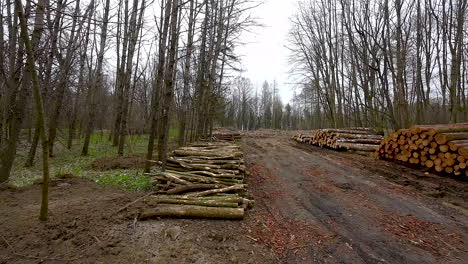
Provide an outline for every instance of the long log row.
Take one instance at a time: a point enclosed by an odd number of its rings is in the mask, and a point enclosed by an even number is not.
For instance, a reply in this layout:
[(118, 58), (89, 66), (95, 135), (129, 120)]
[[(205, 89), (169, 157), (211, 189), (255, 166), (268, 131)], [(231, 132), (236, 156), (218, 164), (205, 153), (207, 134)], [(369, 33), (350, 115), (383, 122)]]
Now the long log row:
[[(165, 170), (147, 174), (153, 177), (153, 184), (158, 190), (158, 194), (144, 199), (149, 208), (144, 208), (140, 215), (141, 219), (156, 217), (186, 217), (228, 219), (241, 219), (244, 215), (244, 211), (253, 206), (253, 201), (244, 197), (247, 186), (244, 182), (245, 168), (242, 151), (238, 145), (224, 142), (204, 142), (193, 144), (189, 146), (176, 149), (168, 156)], [(155, 160), (154, 163), (161, 164)]]
[(372, 152), (376, 150), (383, 138), (383, 133), (370, 128), (345, 128), (343, 129), (323, 129), (313, 130), (305, 134), (301, 134), (293, 136), (293, 139), (297, 141), (309, 144), (338, 150), (342, 149), (367, 152)]
[(233, 142), (234, 141), (241, 139), (241, 134), (237, 132), (214, 132), (212, 136), (217, 140)]
[(468, 176), (468, 123), (460, 123), (456, 124), (424, 125), (413, 126), (408, 129), (401, 129), (384, 139), (375, 153), (381, 158), (400, 161), (406, 163), (421, 165), (439, 172), (443, 172), (454, 175), (463, 175)]

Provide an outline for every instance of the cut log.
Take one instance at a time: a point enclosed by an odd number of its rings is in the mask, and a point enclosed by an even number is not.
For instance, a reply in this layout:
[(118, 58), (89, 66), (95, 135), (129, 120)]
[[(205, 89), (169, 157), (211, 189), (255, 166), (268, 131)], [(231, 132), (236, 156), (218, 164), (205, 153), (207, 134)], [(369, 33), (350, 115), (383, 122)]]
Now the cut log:
[(449, 146), (447, 145), (439, 145), (439, 150), (442, 152), (447, 152), (449, 150)]
[(468, 140), (468, 133), (466, 132), (459, 132), (457, 133), (439, 133), (435, 136), (435, 140), (439, 145), (445, 144), (450, 141), (459, 140)]
[(364, 151), (374, 151), (377, 149), (378, 145), (364, 144), (343, 143), (342, 143), (341, 142), (340, 147), (351, 150)]
[(336, 141), (336, 143), (340, 144), (341, 143), (357, 143), (368, 144), (379, 145), (381, 142), (381, 140), (375, 139), (365, 139), (367, 138), (359, 139), (354, 139), (342, 138), (338, 138)]
[(425, 166), (429, 168), (432, 168), (434, 165), (434, 161), (430, 160), (426, 160), (425, 162)]
[(176, 187), (167, 191), (166, 193), (169, 194), (178, 194), (190, 191), (199, 190), (218, 189), (227, 187), (226, 185), (216, 184), (191, 184), (189, 185), (185, 185)]
[(190, 164), (193, 163), (213, 164), (222, 164), (220, 165), (229, 164), (234, 164), (238, 165), (240, 164), (244, 164), (244, 160), (243, 159), (235, 160), (209, 160), (199, 159), (193, 158), (189, 159), (181, 157), (171, 157), (166, 160), (170, 161), (174, 161), (176, 163), (182, 162)]
[(383, 136), (379, 135), (365, 134), (356, 134), (338, 133), (333, 133), (337, 138), (352, 139), (370, 139), (379, 140), (379, 141), (383, 139)]
[(243, 219), (244, 215), (244, 208), (225, 208), (211, 207), (191, 205), (165, 205), (161, 204), (154, 208), (143, 209), (140, 215), (139, 219), (145, 219), (155, 217), (182, 217), (197, 218), (220, 219)]
[(186, 185), (189, 184), (190, 184), (190, 182), (182, 179), (178, 177), (179, 176), (174, 173), (166, 172), (160, 172), (159, 175), (162, 176), (166, 177), (171, 180), (172, 180), (177, 183)]
[(203, 157), (206, 159), (211, 159), (209, 158), (218, 159), (232, 159), (242, 157), (242, 152), (226, 153), (227, 155), (224, 156), (223, 153), (219, 153), (211, 151), (210, 152), (206, 151), (202, 152), (198, 151), (178, 150), (173, 150), (174, 154), (178, 156), (186, 156)]
[(225, 188), (217, 189), (213, 189), (196, 193), (192, 193), (187, 195), (187, 197), (199, 197), (217, 193), (225, 193), (230, 191), (241, 190), (245, 189), (247, 185), (241, 184), (237, 185), (231, 186)]
[(378, 131), (372, 132), (360, 130), (344, 129), (324, 129), (324, 132), (329, 133), (338, 133), (355, 134), (369, 134), (380, 135), (384, 135), (384, 133), (382, 132), (376, 132)]
[(244, 178), (244, 176), (237, 174), (224, 174), (216, 173), (208, 171), (191, 171), (192, 174), (202, 175), (205, 176), (209, 176), (215, 178), (235, 179), (239, 180), (243, 180)]
[(468, 146), (464, 147), (466, 146), (462, 146), (458, 148), (458, 154), (465, 156), (468, 156)]
[(460, 124), (428, 125), (429, 126), (413, 126), (408, 130), (400, 130), (392, 134), (383, 140), (375, 153), (380, 157), (397, 160), (409, 163), (422, 165), (426, 167), (431, 168), (438, 172), (443, 172), (454, 175), (467, 174), (468, 168), (467, 160), (468, 154), (468, 123), (462, 123)]
[(190, 205), (194, 205), (212, 207), (221, 207), (238, 208), (240, 204), (233, 202), (229, 202), (214, 200), (201, 200), (195, 199), (191, 200), (187, 199), (162, 198), (157, 198), (157, 197), (148, 201), (147, 204), (151, 206), (156, 206), (159, 204), (169, 204)]
[(468, 132), (468, 128), (466, 124), (464, 127), (460, 126), (456, 127), (442, 127), (429, 129), (428, 131), (430, 134), (445, 133), (463, 132)]

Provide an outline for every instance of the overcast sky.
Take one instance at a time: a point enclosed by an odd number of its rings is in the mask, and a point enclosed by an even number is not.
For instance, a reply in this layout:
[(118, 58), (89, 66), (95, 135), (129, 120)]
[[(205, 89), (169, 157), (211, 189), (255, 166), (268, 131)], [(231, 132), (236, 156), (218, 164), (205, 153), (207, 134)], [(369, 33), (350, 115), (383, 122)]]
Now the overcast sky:
[(297, 0), (264, 0), (265, 3), (252, 11), (253, 14), (264, 27), (253, 28), (252, 33), (245, 33), (242, 37), (247, 44), (239, 48), (238, 51), (242, 56), (242, 63), (244, 71), (243, 76), (250, 78), (256, 87), (260, 87), (265, 80), (269, 82), (277, 81), (283, 103), (287, 103), (292, 98), (293, 92), (293, 86), (289, 83), (293, 81), (288, 79), (288, 71), (290, 68), (288, 65), (288, 50), (284, 47), (287, 43), (287, 34), (290, 27), (290, 23), (289, 19), (295, 11)]

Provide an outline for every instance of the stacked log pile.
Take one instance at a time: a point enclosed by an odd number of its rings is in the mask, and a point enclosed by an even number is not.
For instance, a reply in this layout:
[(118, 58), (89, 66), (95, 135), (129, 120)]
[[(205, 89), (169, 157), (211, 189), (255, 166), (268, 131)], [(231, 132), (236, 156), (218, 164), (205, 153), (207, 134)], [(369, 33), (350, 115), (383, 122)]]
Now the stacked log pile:
[(376, 150), (383, 138), (383, 133), (369, 128), (347, 128), (343, 129), (323, 129), (313, 130), (305, 134), (300, 134), (292, 137), (297, 141), (309, 144), (338, 150), (342, 149), (367, 152), (372, 152)]
[(408, 129), (401, 129), (384, 139), (377, 150), (377, 155), (382, 158), (400, 161), (406, 163), (421, 165), (439, 172), (443, 172), (455, 175), (464, 175), (468, 176), (468, 123), (460, 123), (458, 124), (426, 125), (421, 125), (413, 126)]
[(142, 211), (140, 218), (159, 217), (185, 217), (231, 219), (242, 219), (246, 210), (253, 205), (253, 201), (244, 198), (247, 186), (244, 182), (245, 167), (242, 153), (239, 146), (230, 143), (220, 142), (204, 142), (177, 149), (172, 152), (167, 159), (166, 171), (147, 174), (153, 177), (153, 183), (158, 190), (158, 194), (147, 198), (146, 203), (152, 207)]
[(214, 132), (212, 135), (215, 139), (223, 141), (228, 141), (232, 142), (241, 139), (241, 134), (237, 132)]

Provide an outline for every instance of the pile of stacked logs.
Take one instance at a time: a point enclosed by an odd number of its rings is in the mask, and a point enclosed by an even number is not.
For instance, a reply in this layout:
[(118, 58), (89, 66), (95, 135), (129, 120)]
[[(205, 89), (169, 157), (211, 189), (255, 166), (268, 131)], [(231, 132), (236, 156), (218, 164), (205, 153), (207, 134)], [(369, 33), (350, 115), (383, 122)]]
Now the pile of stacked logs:
[(237, 132), (214, 132), (212, 135), (214, 139), (222, 141), (228, 141), (232, 142), (241, 139), (241, 134)]
[(185, 217), (231, 219), (242, 219), (246, 210), (253, 205), (253, 201), (244, 197), (247, 186), (244, 182), (245, 168), (242, 151), (238, 145), (224, 142), (203, 142), (180, 148), (170, 153), (164, 170), (147, 174), (153, 177), (153, 184), (158, 190), (157, 194), (146, 198), (146, 202), (151, 208), (144, 209), (141, 213), (140, 218), (161, 217)]
[(461, 124), (423, 125), (412, 126), (408, 129), (401, 129), (384, 139), (377, 150), (377, 155), (382, 158), (420, 165), (433, 169), (438, 172), (443, 172), (455, 175), (464, 175), (468, 176), (468, 123), (459, 123)]
[(343, 149), (366, 152), (374, 152), (377, 148), (383, 138), (383, 133), (369, 128), (346, 128), (342, 129), (323, 129), (313, 130), (307, 133), (293, 136), (293, 139), (297, 141), (313, 145), (339, 150)]

